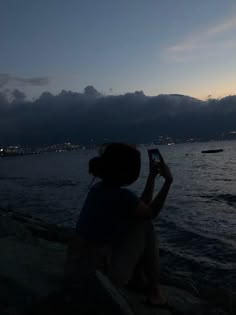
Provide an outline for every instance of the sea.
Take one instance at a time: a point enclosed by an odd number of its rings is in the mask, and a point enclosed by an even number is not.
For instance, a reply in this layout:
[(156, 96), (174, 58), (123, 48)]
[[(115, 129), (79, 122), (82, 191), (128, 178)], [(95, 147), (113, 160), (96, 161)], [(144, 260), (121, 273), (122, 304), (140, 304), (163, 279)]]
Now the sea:
[[(188, 143), (158, 146), (165, 160), (172, 172), (174, 180), (164, 207), (159, 217), (154, 220), (155, 230), (160, 241), (161, 271), (189, 277), (196, 284), (236, 290), (236, 141), (212, 141), (210, 142)], [(88, 171), (88, 160), (97, 155), (98, 151), (94, 149), (83, 149), (73, 152), (58, 152), (0, 158), (0, 209), (11, 210), (38, 218), (47, 222), (69, 227), (74, 227), (81, 208), (88, 192), (92, 178)], [(142, 193), (148, 173), (148, 162), (147, 147), (139, 146), (142, 158), (142, 166), (140, 178), (129, 188), (139, 195)], [(211, 149), (224, 149), (221, 153), (205, 154), (201, 151)], [(155, 192), (157, 193), (163, 182), (162, 178), (157, 178)]]

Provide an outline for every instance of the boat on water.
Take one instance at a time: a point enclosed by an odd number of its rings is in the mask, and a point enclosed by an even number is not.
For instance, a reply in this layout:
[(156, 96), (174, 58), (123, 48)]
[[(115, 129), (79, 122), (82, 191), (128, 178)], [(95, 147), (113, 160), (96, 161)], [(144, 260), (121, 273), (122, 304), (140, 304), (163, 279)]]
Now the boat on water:
[(223, 152), (223, 149), (212, 149), (210, 150), (206, 150), (200, 151), (203, 153), (216, 153)]

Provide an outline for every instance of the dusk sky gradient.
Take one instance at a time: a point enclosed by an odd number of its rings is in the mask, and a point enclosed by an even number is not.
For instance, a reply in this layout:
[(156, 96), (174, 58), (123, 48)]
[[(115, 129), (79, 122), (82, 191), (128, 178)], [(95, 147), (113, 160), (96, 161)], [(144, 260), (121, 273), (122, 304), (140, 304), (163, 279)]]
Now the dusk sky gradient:
[(219, 97), (236, 93), (236, 0), (200, 0), (196, 1), (186, 0), (121, 0), (117, 1), (105, 0), (39, 0), (0, 0), (0, 36), (1, 40), (0, 59), (0, 91), (16, 88), (24, 92), (30, 97), (37, 97), (44, 91), (49, 91), (55, 94), (63, 90), (82, 91), (88, 85), (92, 85), (101, 93), (114, 95), (141, 90), (147, 95), (176, 93), (188, 95), (205, 100), (208, 96)]

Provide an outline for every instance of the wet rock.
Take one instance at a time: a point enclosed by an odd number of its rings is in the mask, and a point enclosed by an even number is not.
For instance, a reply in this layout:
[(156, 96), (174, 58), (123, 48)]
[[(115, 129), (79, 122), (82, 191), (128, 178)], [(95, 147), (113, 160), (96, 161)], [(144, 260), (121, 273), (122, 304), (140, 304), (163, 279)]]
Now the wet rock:
[(99, 276), (95, 274), (85, 280), (87, 282), (82, 282), (76, 286), (59, 290), (52, 293), (46, 298), (34, 305), (23, 315), (76, 315), (80, 314), (87, 315), (134, 315), (133, 311), (132, 311), (128, 302), (117, 289), (115, 289), (108, 279), (100, 274)]
[[(117, 290), (106, 277), (99, 273), (92, 277), (81, 282), (77, 287), (65, 288), (63, 285), (63, 268), (65, 259), (66, 247), (64, 242), (53, 242), (40, 238), (35, 238), (23, 222), (16, 221), (6, 216), (0, 216), (0, 247), (1, 251), (0, 260), (0, 315), (17, 315), (27, 313), (27, 315), (46, 315), (61, 314), (92, 315), (100, 314), (104, 315), (108, 314), (115, 315), (168, 315), (172, 313), (168, 310), (162, 309), (154, 309), (146, 306), (143, 302), (145, 297), (126, 290)], [(206, 303), (202, 290), (200, 292), (200, 298), (192, 286), (187, 286), (179, 280), (166, 284), (163, 288), (169, 297), (169, 302), (173, 309), (173, 314), (201, 315), (222, 314), (228, 314), (220, 308), (220, 304), (214, 303), (215, 296), (218, 300), (223, 299), (222, 293), (217, 298), (217, 294), (211, 291), (212, 296), (204, 294), (211, 303)], [(36, 222), (29, 222), (37, 229), (46, 228), (46, 224), (41, 223), (37, 226)], [(69, 234), (63, 230), (64, 236), (60, 239), (66, 240)], [(234, 308), (229, 307), (229, 314), (234, 314)], [(52, 236), (52, 239), (59, 239), (58, 236)], [(55, 229), (57, 235), (59, 229)], [(182, 287), (177, 289), (178, 284)]]
[(0, 275), (0, 314), (3, 315), (18, 315), (20, 310), (25, 309), (27, 309), (32, 303), (33, 300), (34, 302), (37, 298), (32, 292), (32, 291), (26, 288), (21, 284), (16, 282), (15, 279)]
[(22, 224), (12, 219), (11, 217), (7, 216), (0, 215), (0, 238), (3, 237), (10, 236), (14, 236), (21, 241), (23, 241), (29, 243), (35, 244), (36, 240), (33, 236), (29, 229)]
[(74, 229), (70, 228), (47, 223), (38, 218), (33, 218), (29, 215), (24, 214), (11, 211), (6, 211), (0, 210), (0, 237), (9, 235), (13, 235), (22, 240), (27, 241), (36, 241), (39, 237), (53, 242), (58, 242), (66, 244), (74, 237), (75, 231)]

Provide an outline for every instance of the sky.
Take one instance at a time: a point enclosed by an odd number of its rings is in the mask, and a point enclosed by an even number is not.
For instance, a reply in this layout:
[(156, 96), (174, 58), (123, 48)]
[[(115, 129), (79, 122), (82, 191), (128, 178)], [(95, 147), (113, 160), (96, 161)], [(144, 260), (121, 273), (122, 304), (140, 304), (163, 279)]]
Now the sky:
[(147, 95), (170, 94), (184, 94), (204, 100), (210, 97), (216, 98), (236, 94), (236, 0), (200, 0), (196, 1), (184, 0), (82, 0), (0, 0), (0, 92), (17, 89), (25, 93), (30, 98), (36, 98), (45, 90), (57, 95), (62, 89), (80, 92), (87, 86), (91, 85), (104, 95), (117, 95), (129, 92), (142, 91)]

